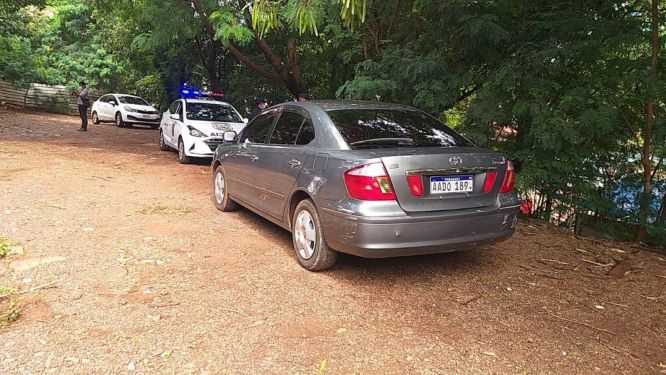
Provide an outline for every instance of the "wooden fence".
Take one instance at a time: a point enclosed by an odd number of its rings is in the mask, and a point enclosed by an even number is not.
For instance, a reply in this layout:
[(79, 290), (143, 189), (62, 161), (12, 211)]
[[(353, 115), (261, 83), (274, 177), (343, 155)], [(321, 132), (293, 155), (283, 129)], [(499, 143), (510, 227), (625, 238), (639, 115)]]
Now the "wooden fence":
[[(64, 86), (52, 86), (40, 84), (32, 84), (26, 89), (17, 89), (9, 82), (0, 80), (0, 103), (3, 103), (28, 109), (47, 112), (60, 113), (78, 115), (78, 108), (76, 102), (76, 97), (71, 95), (68, 89)], [(97, 99), (99, 96), (92, 93), (89, 96), (91, 102)]]

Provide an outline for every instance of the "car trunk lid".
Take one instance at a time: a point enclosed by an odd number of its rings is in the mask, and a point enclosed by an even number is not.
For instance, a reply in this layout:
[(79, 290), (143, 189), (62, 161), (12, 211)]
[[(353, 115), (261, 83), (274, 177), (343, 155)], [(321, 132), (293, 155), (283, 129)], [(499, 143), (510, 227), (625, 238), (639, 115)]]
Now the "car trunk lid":
[[(415, 212), (471, 209), (495, 205), (506, 167), (506, 158), (500, 154), (471, 148), (451, 148), (443, 150), (439, 148), (417, 151), (404, 149), (400, 150), (393, 149), (391, 155), (383, 155), (383, 151), (375, 155), (380, 158), (391, 180), (398, 203), (406, 212)], [(492, 171), (497, 172), (496, 179), (488, 190), (484, 192), (484, 184), (487, 174)], [(421, 184), (421, 195), (414, 183), (419, 180)]]

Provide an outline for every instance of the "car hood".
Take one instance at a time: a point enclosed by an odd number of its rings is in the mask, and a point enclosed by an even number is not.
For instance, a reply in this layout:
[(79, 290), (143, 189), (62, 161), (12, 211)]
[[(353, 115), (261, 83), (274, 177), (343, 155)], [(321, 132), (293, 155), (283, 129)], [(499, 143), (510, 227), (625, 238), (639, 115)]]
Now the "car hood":
[(150, 111), (157, 112), (157, 111), (154, 107), (150, 106), (143, 105), (129, 104), (121, 104), (121, 106), (130, 108), (136, 110), (146, 111)]
[(224, 122), (210, 121), (201, 121), (187, 120), (185, 125), (191, 126), (204, 133), (209, 136), (212, 133), (223, 133), (227, 131), (234, 131), (237, 133), (245, 127), (245, 123)]

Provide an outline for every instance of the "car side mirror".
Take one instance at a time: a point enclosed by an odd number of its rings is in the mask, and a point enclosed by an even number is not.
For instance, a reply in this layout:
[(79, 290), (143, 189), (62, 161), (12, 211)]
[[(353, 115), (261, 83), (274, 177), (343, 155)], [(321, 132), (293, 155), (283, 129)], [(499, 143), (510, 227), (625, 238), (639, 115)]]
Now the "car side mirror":
[(180, 118), (179, 114), (170, 114), (169, 117), (174, 120), (180, 120)]
[(111, 106), (116, 106), (117, 104), (118, 103), (114, 101), (110, 101), (109, 104), (113, 105)]
[(237, 135), (235, 131), (227, 131), (223, 133), (223, 141), (226, 143), (232, 143), (236, 141), (237, 139)]
[(249, 121), (249, 119), (247, 118), (243, 118), (243, 121), (246, 125)]

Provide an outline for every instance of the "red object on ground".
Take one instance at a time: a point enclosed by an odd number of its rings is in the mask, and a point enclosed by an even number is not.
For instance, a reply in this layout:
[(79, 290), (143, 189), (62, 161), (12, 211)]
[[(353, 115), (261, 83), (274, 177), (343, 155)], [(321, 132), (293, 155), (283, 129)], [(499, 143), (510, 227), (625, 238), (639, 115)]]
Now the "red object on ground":
[(532, 207), (532, 203), (530, 199), (526, 199), (522, 201), (521, 202), (519, 208), (520, 212), (525, 215), (529, 215), (531, 212)]

